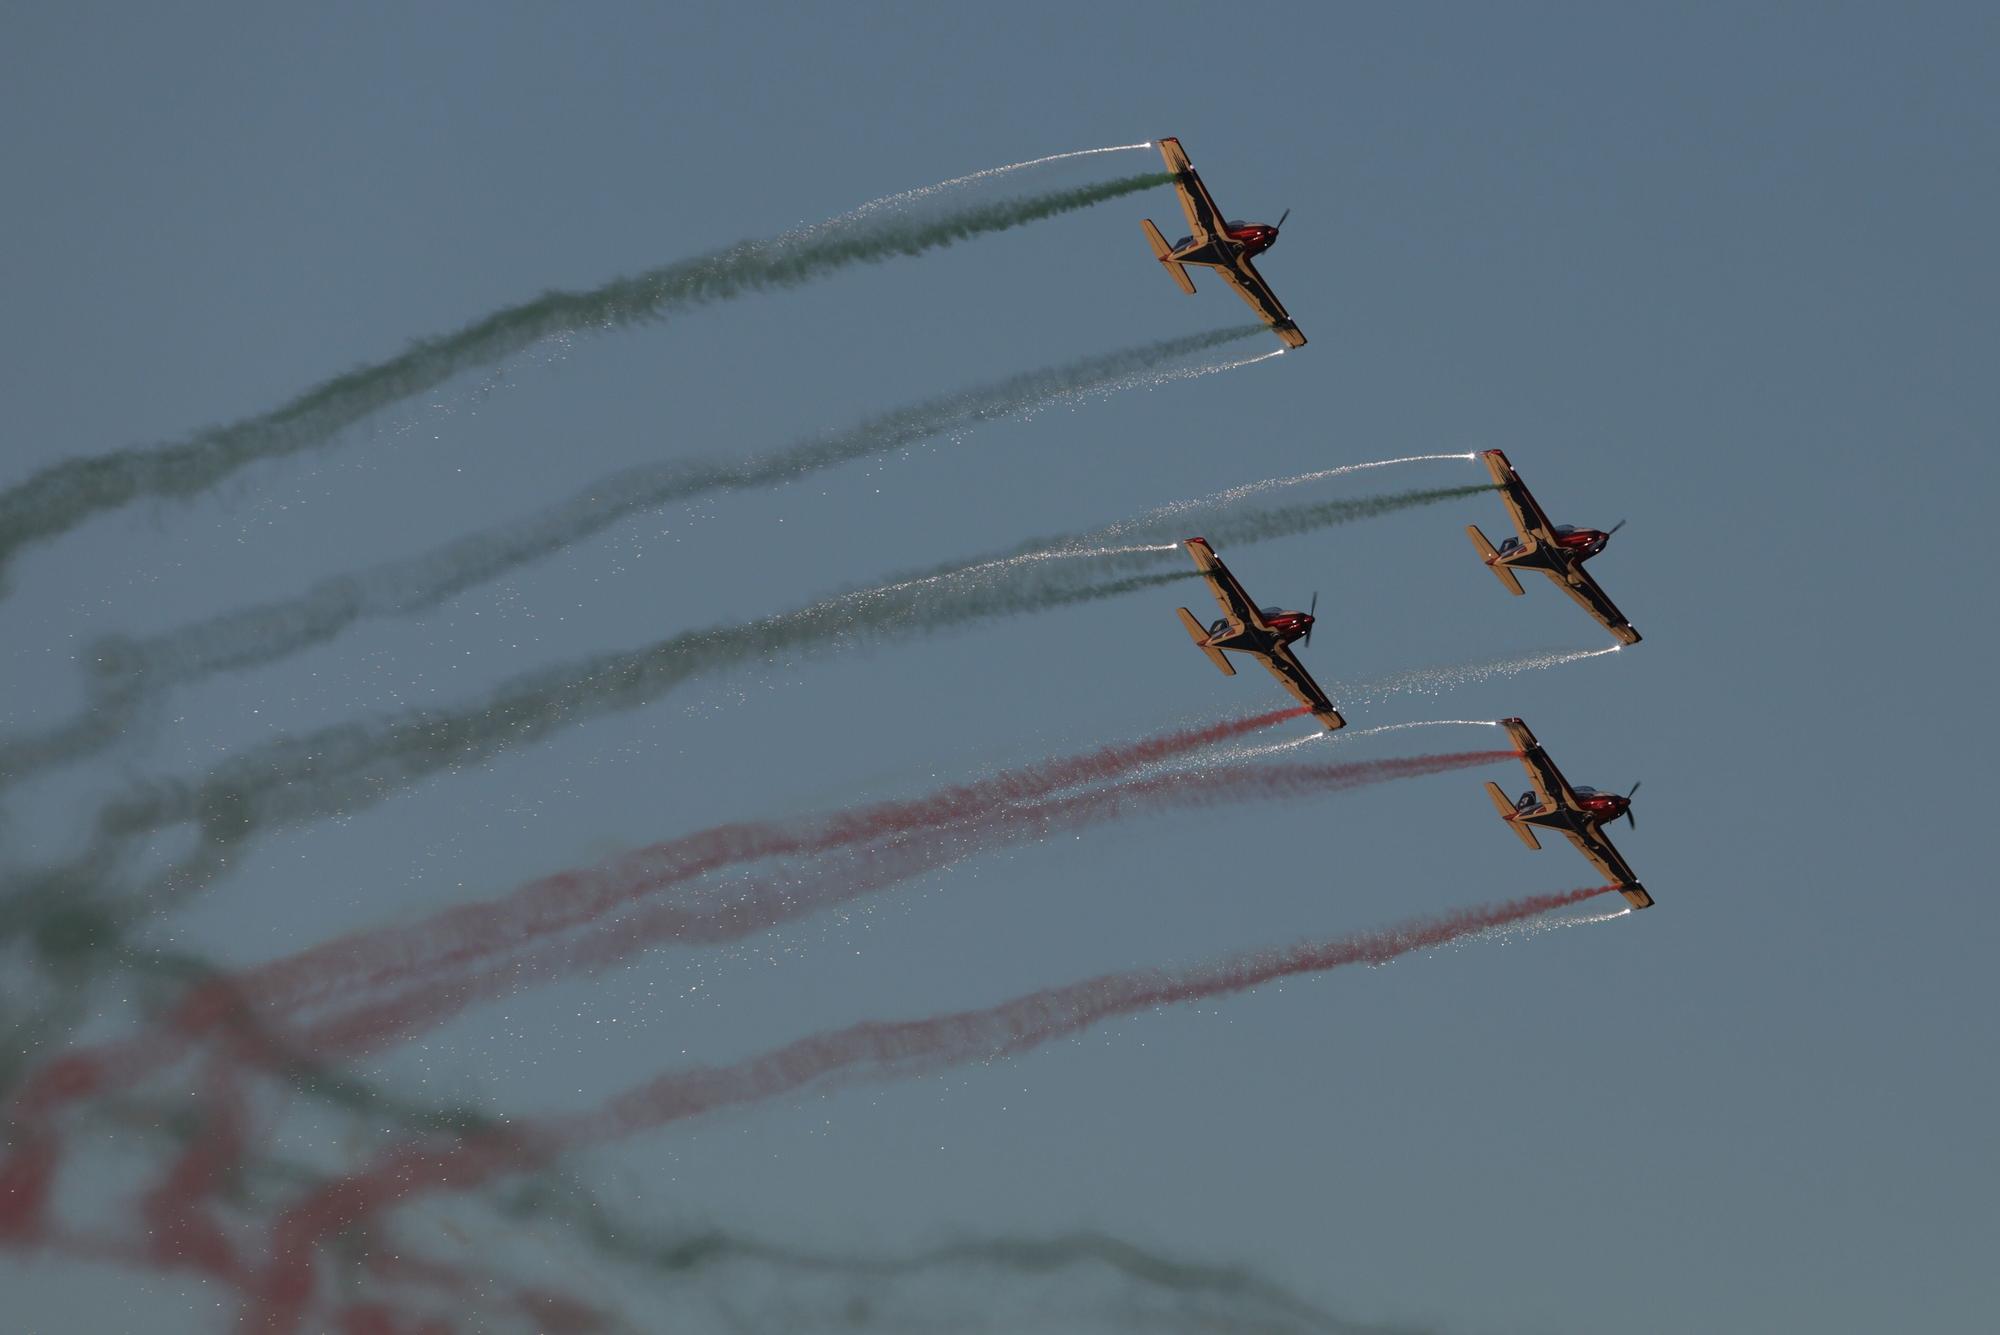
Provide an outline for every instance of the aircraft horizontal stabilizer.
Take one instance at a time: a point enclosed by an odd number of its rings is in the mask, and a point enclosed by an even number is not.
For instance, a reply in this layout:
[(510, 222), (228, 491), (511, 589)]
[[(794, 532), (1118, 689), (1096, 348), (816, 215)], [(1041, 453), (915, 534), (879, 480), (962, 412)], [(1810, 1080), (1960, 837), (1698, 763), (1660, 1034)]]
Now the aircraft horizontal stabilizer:
[(1528, 826), (1512, 819), (1515, 808), (1497, 784), (1489, 781), (1484, 786), (1497, 811), (1511, 828), (1529, 848), (1539, 850), (1541, 846), (1532, 829)]
[(1523, 595), (1524, 590), (1514, 573), (1507, 567), (1498, 563), (1498, 553), (1477, 525), (1467, 525), (1467, 533), (1489, 568), (1514, 595)]
[(1236, 671), (1223, 652), (1209, 644), (1207, 632), (1188, 609), (1182, 607), (1179, 612), (1181, 621), (1196, 644), (1225, 675), (1236, 676)]
[(1155, 255), (1182, 289), (1189, 294), (1194, 294), (1196, 289), (1184, 266), (1171, 260), (1172, 250), (1153, 222), (1147, 218), (1142, 224)]

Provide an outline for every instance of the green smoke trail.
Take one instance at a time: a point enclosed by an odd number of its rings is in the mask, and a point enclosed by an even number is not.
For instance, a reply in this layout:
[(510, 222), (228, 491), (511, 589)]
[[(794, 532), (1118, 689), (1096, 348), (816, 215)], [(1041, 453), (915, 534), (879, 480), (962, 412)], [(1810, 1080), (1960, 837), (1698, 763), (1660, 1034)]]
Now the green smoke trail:
[[(79, 862), (39, 874), (37, 888), (0, 899), (0, 923), (31, 919), (36, 905), (101, 880), (130, 843), (164, 826), (193, 822), (203, 833), (196, 850), (138, 898), (158, 908), (184, 900), (227, 871), (241, 842), (267, 828), (365, 809), (442, 770), (475, 764), (586, 720), (646, 705), (689, 680), (784, 652), (818, 652), (933, 633), (975, 621), (1113, 597), (1195, 577), (1181, 552), (1168, 545), (1091, 548), (1088, 533), (1042, 540), (1006, 557), (947, 566), (747, 622), (684, 632), (648, 646), (574, 661), (515, 678), (470, 705), (343, 723), (264, 744), (223, 762), (200, 779), (157, 780), (102, 808), (95, 840)], [(1263, 540), (1388, 513), (1490, 488), (1429, 489), (1236, 512), (1230, 520), (1239, 543)], [(1157, 522), (1180, 525), (1215, 517), (1184, 510)]]
[(681, 633), (643, 648), (603, 654), (517, 677), (472, 704), (453, 709), (414, 710), (387, 719), (341, 724), (265, 744), (218, 766), (202, 781), (163, 781), (104, 809), (99, 832), (115, 840), (194, 820), (214, 844), (231, 844), (262, 828), (364, 809), (441, 770), (479, 762), (586, 720), (650, 703), (688, 680), (783, 652), (838, 648), (862, 641), (927, 634), (971, 622), (1109, 598), (1195, 577), (1193, 570), (1150, 573), (1105, 580), (1086, 567), (1068, 566), (1006, 581), (948, 580), (861, 590), (748, 622)]
[[(708, 1268), (752, 1261), (769, 1269), (877, 1281), (917, 1277), (929, 1272), (987, 1270), (1009, 1275), (1037, 1277), (1067, 1271), (1098, 1268), (1142, 1288), (1190, 1300), (1223, 1301), (1239, 1321), (1289, 1321), (1282, 1329), (1304, 1329), (1336, 1335), (1420, 1335), (1415, 1328), (1358, 1323), (1341, 1319), (1246, 1266), (1189, 1260), (1152, 1250), (1104, 1233), (1085, 1230), (1040, 1236), (1020, 1235), (962, 1236), (925, 1249), (899, 1255), (873, 1255), (789, 1246), (717, 1228), (679, 1237), (663, 1236), (632, 1219), (613, 1216), (598, 1202), (549, 1178), (506, 1193), (499, 1202), (507, 1215), (567, 1223), (599, 1256), (674, 1279)], [(1221, 1329), (1272, 1328), (1231, 1323)]]
[(204, 431), (173, 444), (132, 447), (52, 464), (0, 494), (0, 577), (22, 548), (68, 531), (97, 514), (145, 497), (185, 497), (200, 493), (250, 463), (314, 448), (375, 410), (436, 387), (462, 371), (502, 360), (555, 333), (633, 325), (751, 292), (800, 286), (848, 266), (916, 255), (1122, 197), (1170, 181), (1166, 174), (1155, 173), (955, 209), (931, 218), (894, 217), (833, 222), (775, 239), (748, 242), (579, 292), (554, 291), (493, 313), (449, 334), (417, 341), (397, 356), (325, 381), (270, 412)]
[(1491, 482), (1457, 487), (1416, 489), (1359, 498), (1340, 498), (1276, 507), (1250, 507), (1234, 502), (1194, 502), (1177, 504), (1170, 515), (1118, 521), (1095, 529), (1035, 538), (1001, 555), (975, 563), (956, 562), (932, 567), (906, 579), (944, 579), (967, 576), (986, 568), (1001, 570), (1064, 558), (1086, 559), (1100, 572), (1147, 569), (1187, 560), (1179, 540), (1199, 533), (1210, 538), (1225, 556), (1228, 548), (1281, 538), (1462, 498), (1495, 489)]
[(1165, 363), (1265, 332), (1262, 323), (1157, 341), (1026, 373), (942, 396), (746, 460), (688, 460), (636, 467), (599, 479), (559, 505), (467, 535), (411, 558), (325, 579), (290, 597), (230, 612), (141, 640), (107, 639), (94, 647), (90, 700), (77, 716), (49, 731), (0, 741), (0, 788), (50, 767), (85, 758), (119, 738), (148, 696), (216, 674), (269, 663), (329, 641), (361, 619), (419, 614), (459, 594), (583, 540), (638, 512), (712, 493), (756, 489), (808, 472), (898, 449), (983, 421), (1003, 418), (1065, 396), (1116, 388)]

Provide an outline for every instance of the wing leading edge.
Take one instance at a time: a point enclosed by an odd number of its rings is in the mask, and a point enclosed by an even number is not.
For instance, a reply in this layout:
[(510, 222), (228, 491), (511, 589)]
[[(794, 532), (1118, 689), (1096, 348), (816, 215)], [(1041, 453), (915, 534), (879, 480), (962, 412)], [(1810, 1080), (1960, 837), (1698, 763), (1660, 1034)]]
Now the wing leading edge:
[(1249, 629), (1264, 631), (1269, 629), (1241, 584), (1203, 538), (1190, 538), (1184, 543), (1198, 569), (1206, 579), (1222, 613)]

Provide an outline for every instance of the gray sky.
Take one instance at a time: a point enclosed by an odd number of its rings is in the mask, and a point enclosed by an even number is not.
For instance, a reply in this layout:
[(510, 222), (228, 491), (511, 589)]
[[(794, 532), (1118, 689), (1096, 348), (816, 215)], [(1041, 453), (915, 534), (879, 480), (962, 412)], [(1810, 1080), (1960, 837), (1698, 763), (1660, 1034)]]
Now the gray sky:
[[(1559, 522), (1631, 522), (1593, 569), (1647, 639), (1619, 655), (1350, 710), (1355, 724), (1522, 714), (1576, 782), (1646, 787), (1623, 847), (1659, 900), (1657, 913), (1500, 945), (1482, 943), (1114, 1024), (1014, 1061), (778, 1102), (583, 1155), (573, 1175), (654, 1222), (889, 1252), (951, 1234), (1104, 1231), (1202, 1261), (1245, 1262), (1332, 1311), (1459, 1332), (1980, 1330), (1996, 1308), (1989, 874), (1981, 849), (1992, 632), (1980, 546), (1994, 499), (1995, 16), (1989, 6), (1502, 7), (857, 6), (801, 14), (772, 6), (11, 8), (0, 20), (0, 167), (8, 186), (0, 487), (52, 461), (186, 436), (552, 287), (585, 287), (943, 179), (1046, 154), (1178, 134), (1230, 215), (1291, 221), (1263, 268), (1313, 343), (1295, 356), (1006, 422), (766, 491), (662, 508), (413, 619), (370, 622), (301, 657), (176, 692), (105, 755), (6, 791), (0, 833), (13, 871), (73, 855), (101, 798), (291, 731), (471, 696), (514, 675), (1256, 479), (1410, 454), (1504, 447)], [(1136, 220), (1179, 221), (1163, 188), (999, 236), (622, 331), (571, 336), (375, 416), (322, 450), (248, 470), (197, 499), (132, 505), (21, 556), (0, 619), (7, 734), (59, 723), (82, 699), (75, 654), (101, 634), (158, 632), (524, 514), (612, 470), (679, 456), (744, 456), (1011, 373), (1244, 319), (1218, 282), (1187, 299), (1152, 268)], [(746, 1054), (824, 1025), (982, 1004), (1089, 973), (1329, 934), (1593, 879), (1566, 849), (1527, 854), (1495, 824), (1478, 786), (1510, 766), (1310, 801), (1142, 819), (977, 859), (869, 904), (714, 952), (657, 950), (628, 970), (484, 1009), (361, 1072), (404, 1092), (523, 1113), (581, 1106), (657, 1069)], [(1282, 702), (1261, 674), (1220, 680), (1174, 621), (1189, 585), (870, 651), (718, 675), (356, 814), (275, 834), (154, 939), (243, 964), (706, 825), (913, 793), (1006, 764)], [(1505, 521), (1484, 497), (1224, 554), (1259, 599), (1322, 609), (1309, 661), (1324, 682), (1605, 642), (1552, 588), (1506, 598), (1459, 531)], [(44, 1331), (226, 1327), (229, 1301), (192, 1280), (46, 1266), (9, 1254), (0, 1267)], [(1472, 463), (1433, 463), (1332, 482), (1314, 496), (1480, 481)], [(1488, 733), (1442, 729), (1357, 741), (1343, 759), (1488, 745)], [(1154, 169), (1138, 151), (1020, 175), (1023, 191)], [(672, 1290), (581, 1259), (619, 1292), (672, 1311)]]

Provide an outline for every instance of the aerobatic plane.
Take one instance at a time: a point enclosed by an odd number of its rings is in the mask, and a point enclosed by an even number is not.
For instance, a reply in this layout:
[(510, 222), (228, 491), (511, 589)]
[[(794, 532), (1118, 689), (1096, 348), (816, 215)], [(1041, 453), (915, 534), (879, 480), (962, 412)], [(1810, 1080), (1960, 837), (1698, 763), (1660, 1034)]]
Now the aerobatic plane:
[(1530, 849), (1541, 848), (1531, 826), (1558, 830), (1608, 879), (1614, 883), (1635, 910), (1650, 907), (1655, 902), (1602, 831), (1603, 825), (1623, 817), (1636, 826), (1630, 802), (1639, 785), (1624, 795), (1601, 793), (1590, 787), (1571, 788), (1521, 718), (1501, 720), (1513, 740), (1534, 787), (1511, 802), (1496, 782), (1484, 785), (1499, 814)]
[(1179, 609), (1180, 620), (1198, 646), (1225, 675), (1236, 675), (1224, 649), (1258, 657), (1289, 693), (1305, 705), (1329, 732), (1343, 727), (1346, 721), (1288, 647), (1294, 640), (1310, 641), (1316, 610), (1316, 592), (1308, 612), (1256, 607), (1229, 569), (1218, 559), (1205, 538), (1192, 537), (1184, 544), (1209, 584), (1223, 615), (1205, 629), (1187, 608)]
[(1553, 527), (1502, 451), (1490, 449), (1482, 455), (1510, 512), (1519, 536), (1506, 539), (1496, 549), (1475, 524), (1466, 530), (1487, 565), (1514, 595), (1525, 592), (1514, 573), (1516, 569), (1541, 570), (1624, 645), (1636, 644), (1642, 638), (1584, 569), (1582, 564), (1601, 552), (1624, 520), (1609, 530), (1582, 529), (1567, 525)]
[(1175, 281), (1190, 295), (1196, 291), (1186, 265), (1201, 265), (1215, 270), (1260, 316), (1289, 348), (1303, 347), (1307, 341), (1251, 260), (1272, 247), (1289, 212), (1288, 208), (1275, 225), (1225, 220), (1175, 137), (1157, 141), (1188, 221), (1191, 233), (1171, 248), (1150, 218), (1142, 222), (1153, 251)]

